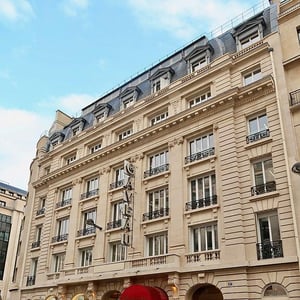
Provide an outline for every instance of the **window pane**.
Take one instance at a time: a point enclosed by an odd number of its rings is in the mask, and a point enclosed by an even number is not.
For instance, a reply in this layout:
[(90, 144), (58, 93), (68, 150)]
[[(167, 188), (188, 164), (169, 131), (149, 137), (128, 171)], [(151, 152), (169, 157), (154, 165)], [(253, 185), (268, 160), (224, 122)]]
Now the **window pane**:
[(270, 159), (265, 161), (264, 160), (264, 164), (265, 172), (266, 182), (274, 181), (273, 169), (272, 160)]
[(279, 227), (278, 216), (276, 215), (272, 215), (274, 216), (270, 216), (271, 229), (272, 235), (272, 239), (273, 241), (277, 241), (280, 240), (280, 234)]

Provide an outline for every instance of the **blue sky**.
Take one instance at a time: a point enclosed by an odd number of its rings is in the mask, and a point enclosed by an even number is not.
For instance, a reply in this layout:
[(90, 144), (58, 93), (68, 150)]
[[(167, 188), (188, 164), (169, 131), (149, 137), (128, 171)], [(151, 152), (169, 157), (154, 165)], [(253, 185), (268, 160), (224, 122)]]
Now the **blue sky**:
[(81, 108), (95, 100), (108, 91), (202, 35), (213, 30), (244, 12), (251, 13), (249, 9), (254, 6), (259, 7), (269, 1), (212, 0), (208, 1), (194, 0), (0, 0), (0, 34), (1, 38), (0, 55), (0, 114), (2, 118), (0, 156), (0, 180), (23, 189), (27, 189), (30, 164), (35, 154), (35, 146), (40, 136), (50, 128), (55, 116), (55, 112), (58, 108), (71, 116), (79, 116)]

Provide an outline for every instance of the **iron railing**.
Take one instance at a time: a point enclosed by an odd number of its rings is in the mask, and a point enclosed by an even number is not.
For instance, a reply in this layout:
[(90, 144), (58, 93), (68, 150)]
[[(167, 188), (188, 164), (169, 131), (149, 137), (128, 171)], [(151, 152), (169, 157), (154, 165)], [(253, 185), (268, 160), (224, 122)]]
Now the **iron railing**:
[(37, 216), (45, 214), (45, 207), (40, 208), (38, 211), (37, 209), (36, 216)]
[(123, 186), (124, 184), (124, 179), (117, 181), (110, 184), (110, 189), (115, 189)]
[(257, 258), (258, 260), (265, 259), (274, 258), (283, 257), (283, 253), (282, 242), (281, 240), (273, 241), (269, 241), (269, 240), (261, 243), (257, 243), (256, 245), (257, 253)]
[(247, 136), (246, 138), (246, 142), (247, 144), (250, 143), (254, 142), (259, 140), (270, 136), (270, 133), (269, 129), (264, 130)]
[(32, 248), (36, 248), (40, 247), (40, 245), (41, 241), (36, 241), (32, 243)]
[(213, 195), (213, 196), (203, 198), (203, 199), (194, 200), (190, 202), (187, 202), (185, 206), (186, 211), (187, 211), (200, 208), (207, 207), (212, 205), (216, 205), (217, 203), (217, 195)]
[(35, 282), (36, 276), (32, 275), (33, 276), (28, 276), (27, 279), (26, 286), (30, 286), (35, 285)]
[(89, 228), (85, 228), (77, 231), (77, 237), (84, 236), (88, 235), (93, 234), (96, 232), (96, 228), (94, 227), (87, 227)]
[(152, 168), (144, 172), (144, 178), (146, 178), (160, 173), (165, 172), (169, 170), (169, 164), (165, 164), (154, 168)]
[(290, 106), (292, 106), (296, 105), (300, 103), (300, 89), (299, 89), (297, 90), (296, 90), (292, 92), (290, 92)]
[(164, 217), (169, 215), (169, 208), (161, 208), (161, 209), (153, 211), (146, 213), (143, 214), (143, 221), (145, 221), (159, 218)]
[(200, 160), (207, 157), (215, 154), (215, 148), (213, 147), (208, 149), (207, 149), (200, 152), (195, 153), (190, 155), (186, 157), (185, 158), (185, 164), (191, 163), (191, 162), (195, 161)]
[(53, 237), (52, 238), (52, 243), (60, 242), (62, 241), (66, 241), (68, 238), (68, 234), (64, 234), (60, 235), (57, 236)]
[(66, 199), (56, 203), (56, 208), (60, 208), (71, 204), (72, 200), (71, 197), (70, 199)]
[(276, 185), (275, 181), (271, 181), (269, 182), (264, 183), (266, 184), (262, 184), (251, 187), (251, 196), (258, 195), (274, 191), (276, 191)]
[(84, 199), (98, 195), (99, 191), (99, 189), (93, 189), (95, 190), (88, 191), (84, 193), (82, 193), (80, 198), (81, 200)]
[(108, 230), (121, 227), (121, 219), (117, 220), (115, 220), (107, 223), (107, 230)]

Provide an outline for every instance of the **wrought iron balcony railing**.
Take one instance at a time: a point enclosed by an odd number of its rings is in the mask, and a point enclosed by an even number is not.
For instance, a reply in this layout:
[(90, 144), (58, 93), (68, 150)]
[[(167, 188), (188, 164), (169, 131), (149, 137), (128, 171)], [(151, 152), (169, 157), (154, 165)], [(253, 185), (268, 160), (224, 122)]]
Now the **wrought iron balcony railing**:
[(207, 149), (200, 152), (195, 153), (190, 155), (186, 157), (185, 158), (185, 164), (191, 163), (191, 162), (195, 161), (200, 160), (207, 157), (215, 154), (215, 148), (213, 147), (208, 149)]
[(85, 228), (77, 231), (77, 237), (84, 236), (88, 235), (93, 234), (96, 232), (96, 228), (94, 227), (87, 227), (89, 228)]
[(35, 282), (36, 276), (32, 275), (33, 276), (28, 276), (27, 279), (26, 286), (30, 286), (35, 285)]
[(271, 182), (267, 182), (264, 184), (258, 185), (251, 187), (251, 196), (258, 195), (274, 191), (276, 191), (276, 185), (275, 181), (269, 181)]
[(71, 197), (70, 199), (66, 199), (56, 203), (56, 208), (60, 208), (71, 204), (72, 200)]
[(270, 132), (269, 129), (267, 129), (262, 131), (261, 131), (247, 136), (246, 138), (246, 142), (247, 144), (250, 143), (257, 141), (270, 136)]
[(110, 184), (110, 189), (115, 189), (123, 186), (124, 182), (124, 179), (117, 181)]
[(32, 249), (35, 248), (41, 247), (40, 246), (41, 241), (36, 241), (32, 243)]
[(169, 208), (161, 208), (161, 209), (146, 213), (143, 214), (143, 221), (145, 221), (159, 218), (164, 217), (169, 215)]
[(290, 92), (290, 106), (292, 106), (296, 105), (300, 103), (300, 89), (299, 89), (297, 90), (296, 90), (292, 92)]
[(99, 191), (99, 189), (93, 189), (95, 190), (88, 191), (85, 193), (81, 194), (80, 200), (81, 198), (81, 200), (91, 197), (98, 195)]
[(115, 220), (107, 223), (107, 230), (108, 230), (121, 227), (121, 219), (117, 220)]
[(185, 206), (186, 211), (187, 211), (200, 208), (207, 207), (212, 205), (216, 205), (217, 203), (217, 195), (212, 195), (214, 196), (204, 198), (202, 199), (194, 200), (190, 202), (187, 202)]
[(261, 243), (257, 243), (256, 245), (257, 253), (257, 258), (258, 260), (265, 259), (274, 258), (283, 257), (283, 254), (282, 241), (280, 240), (276, 241), (265, 241)]
[(68, 238), (68, 234), (64, 234), (60, 235), (57, 236), (53, 237), (52, 238), (52, 243), (60, 242), (62, 241), (66, 241)]
[(38, 211), (37, 209), (36, 215), (38, 216), (46, 214), (45, 213), (45, 207), (40, 208)]
[(154, 168), (152, 168), (144, 172), (144, 178), (146, 178), (160, 173), (165, 172), (169, 170), (169, 164), (165, 164)]

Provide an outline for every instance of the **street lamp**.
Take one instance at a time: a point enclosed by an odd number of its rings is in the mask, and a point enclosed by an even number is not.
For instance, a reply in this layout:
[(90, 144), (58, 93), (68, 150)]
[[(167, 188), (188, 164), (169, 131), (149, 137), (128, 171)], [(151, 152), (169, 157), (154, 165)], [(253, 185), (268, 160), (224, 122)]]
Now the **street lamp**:
[(292, 171), (295, 173), (300, 174), (300, 162), (295, 163), (292, 167)]
[(98, 226), (100, 225), (95, 224), (95, 223), (93, 219), (87, 219), (86, 224), (93, 226), (96, 228), (99, 228), (97, 229), (102, 230), (102, 227)]

